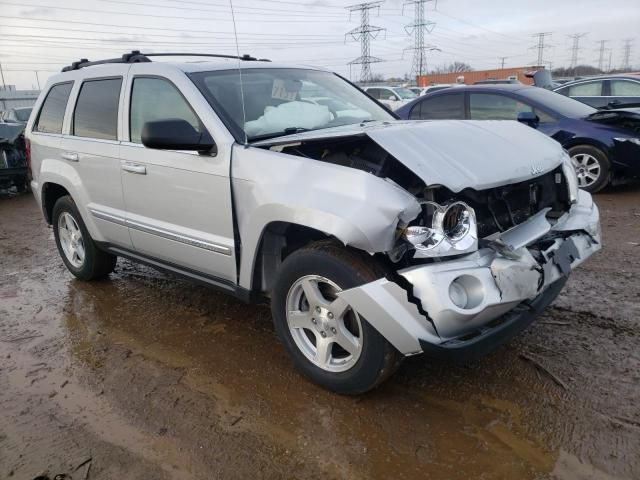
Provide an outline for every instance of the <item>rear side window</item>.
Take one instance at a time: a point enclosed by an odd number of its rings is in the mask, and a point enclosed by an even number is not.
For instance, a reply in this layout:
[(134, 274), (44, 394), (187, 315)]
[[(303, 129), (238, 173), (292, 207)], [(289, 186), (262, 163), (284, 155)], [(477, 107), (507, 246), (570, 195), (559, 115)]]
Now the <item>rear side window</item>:
[(118, 107), (122, 78), (113, 79), (91, 80), (83, 82), (75, 108), (73, 120), (73, 136), (113, 140), (117, 140), (117, 125)]
[(141, 133), (145, 123), (151, 121), (174, 119), (184, 120), (191, 124), (198, 132), (203, 132), (204, 128), (199, 119), (185, 99), (172, 83), (164, 79), (139, 77), (134, 80), (131, 96), (130, 111), (130, 142), (141, 143)]
[(465, 119), (464, 95), (461, 93), (454, 94), (440, 95), (426, 99), (416, 105), (410, 113), (410, 119)]
[(45, 133), (61, 134), (62, 130), (64, 115), (73, 82), (59, 84), (52, 87), (48, 93), (40, 111), (37, 122), (34, 126), (33, 131)]
[(627, 80), (611, 80), (611, 96), (640, 96), (640, 82), (638, 82)]

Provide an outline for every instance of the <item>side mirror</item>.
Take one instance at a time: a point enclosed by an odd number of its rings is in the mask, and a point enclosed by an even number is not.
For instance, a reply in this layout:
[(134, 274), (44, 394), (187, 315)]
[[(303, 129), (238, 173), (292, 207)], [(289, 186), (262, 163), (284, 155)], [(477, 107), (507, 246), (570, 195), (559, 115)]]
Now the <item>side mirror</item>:
[(182, 150), (208, 152), (215, 148), (215, 143), (208, 131), (199, 132), (187, 121), (180, 119), (166, 119), (168, 120), (151, 121), (144, 124), (141, 135), (141, 139), (144, 146), (148, 148), (166, 150)]
[(519, 112), (517, 117), (517, 121), (521, 123), (525, 124), (533, 128), (537, 128), (539, 124), (539, 117), (533, 112)]

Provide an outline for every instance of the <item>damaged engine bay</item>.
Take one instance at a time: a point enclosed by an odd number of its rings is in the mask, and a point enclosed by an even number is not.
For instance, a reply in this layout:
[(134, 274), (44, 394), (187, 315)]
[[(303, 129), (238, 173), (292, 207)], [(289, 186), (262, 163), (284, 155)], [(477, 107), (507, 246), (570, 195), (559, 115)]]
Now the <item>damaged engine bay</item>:
[[(547, 219), (557, 219), (568, 211), (572, 203), (562, 166), (524, 181), (482, 190), (467, 188), (455, 193), (443, 185), (428, 185), (415, 173), (366, 135), (360, 135), (318, 140), (302, 141), (272, 146), (271, 150), (360, 170), (392, 182), (413, 195), (422, 207), (422, 213), (406, 225), (398, 225), (396, 247), (387, 253), (397, 268), (433, 261), (439, 257), (464, 254), (477, 250), (478, 244), (491, 245), (493, 238), (526, 221), (544, 209)], [(442, 233), (430, 236), (430, 228), (436, 224)], [(450, 248), (441, 248), (448, 238)]]

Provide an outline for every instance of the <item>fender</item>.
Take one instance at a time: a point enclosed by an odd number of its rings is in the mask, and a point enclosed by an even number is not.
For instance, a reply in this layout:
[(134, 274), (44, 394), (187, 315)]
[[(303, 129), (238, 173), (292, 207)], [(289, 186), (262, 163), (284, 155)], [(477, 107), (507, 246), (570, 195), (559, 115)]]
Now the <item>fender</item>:
[(70, 164), (64, 161), (50, 158), (46, 158), (42, 160), (38, 177), (37, 195), (40, 200), (41, 206), (44, 210), (44, 206), (43, 187), (48, 183), (52, 183), (57, 184), (65, 188), (71, 196), (92, 238), (97, 241), (105, 241), (98, 228), (96, 227), (93, 216), (89, 214), (86, 207), (89, 202), (87, 193), (84, 185), (76, 169)]
[(284, 222), (303, 225), (323, 232), (336, 238), (343, 243), (371, 253), (388, 251), (394, 245), (396, 228), (399, 223), (407, 223), (419, 214), (420, 207), (415, 197), (393, 183), (360, 170), (311, 159), (274, 152), (260, 148), (236, 146), (233, 151), (232, 172), (232, 184), (236, 217), (242, 246), (242, 255), (240, 263), (240, 286), (250, 288), (252, 275), (259, 243), (265, 228), (272, 222)]

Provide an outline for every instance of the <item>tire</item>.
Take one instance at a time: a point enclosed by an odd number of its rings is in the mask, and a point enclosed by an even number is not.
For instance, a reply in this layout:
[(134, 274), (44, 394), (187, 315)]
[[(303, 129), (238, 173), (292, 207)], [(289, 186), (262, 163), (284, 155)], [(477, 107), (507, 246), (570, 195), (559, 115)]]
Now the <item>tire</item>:
[[(344, 304), (341, 310), (339, 301), (331, 304), (313, 301), (313, 295), (307, 295), (308, 289), (320, 294), (323, 301), (334, 301), (336, 291), (352, 288), (379, 279), (382, 275), (373, 261), (330, 241), (318, 241), (297, 251), (286, 258), (279, 270), (272, 293), (271, 306), (276, 332), (296, 367), (313, 382), (336, 393), (351, 395), (361, 394), (378, 386), (396, 370), (402, 358), (401, 354), (363, 318)], [(321, 352), (328, 352), (329, 360), (317, 360), (322, 356), (317, 348), (318, 342), (331, 345)], [(290, 323), (304, 325), (304, 327), (290, 327)], [(323, 305), (319, 311), (313, 306)], [(336, 312), (335, 319), (331, 310)]]
[(89, 233), (75, 204), (70, 196), (63, 196), (56, 201), (52, 214), (52, 223), (56, 245), (64, 263), (69, 271), (80, 280), (88, 281), (105, 277), (114, 270), (118, 258), (114, 255), (104, 252), (98, 248)]
[[(610, 176), (610, 164), (609, 160), (604, 152), (597, 148), (589, 145), (578, 145), (569, 149), (569, 154), (578, 176), (579, 187), (591, 193), (595, 193), (601, 190), (608, 185)], [(597, 172), (597, 178), (591, 178), (589, 174), (593, 175)], [(590, 171), (590, 169), (598, 169), (594, 171)]]

